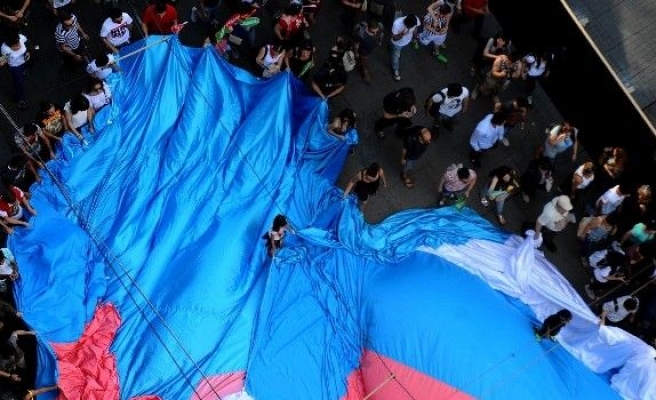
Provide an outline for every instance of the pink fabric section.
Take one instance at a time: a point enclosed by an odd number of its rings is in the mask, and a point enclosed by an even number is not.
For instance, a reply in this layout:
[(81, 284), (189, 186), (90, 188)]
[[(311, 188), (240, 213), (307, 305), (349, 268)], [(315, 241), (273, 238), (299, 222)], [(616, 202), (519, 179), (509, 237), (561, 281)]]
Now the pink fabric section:
[(73, 343), (59, 344), (53, 343), (51, 344), (56, 354), (59, 374), (59, 380), (58, 384), (60, 391), (59, 400), (119, 400), (119, 387), (115, 356), (108, 350), (121, 323), (120, 316), (112, 304), (103, 304), (98, 306), (91, 321), (78, 341)]
[[(459, 400), (473, 400), (473, 397), (447, 384), (396, 361), (366, 349), (361, 360), (361, 367), (350, 375), (347, 382), (348, 386), (346, 395), (341, 400), (361, 400), (374, 393), (368, 400), (396, 400), (409, 398), (407, 391), (416, 399), (427, 399), (436, 400), (440, 399)], [(395, 378), (389, 381), (390, 371), (394, 374)]]
[(231, 373), (216, 375), (210, 377), (202, 380), (189, 400), (220, 400), (222, 397), (239, 392), (244, 388), (245, 371), (237, 371)]

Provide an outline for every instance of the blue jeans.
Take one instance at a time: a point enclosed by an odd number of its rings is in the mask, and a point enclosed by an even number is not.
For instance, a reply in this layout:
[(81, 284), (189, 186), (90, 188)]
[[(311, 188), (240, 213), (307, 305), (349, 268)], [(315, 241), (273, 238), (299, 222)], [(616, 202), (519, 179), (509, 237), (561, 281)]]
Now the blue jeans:
[(391, 63), (393, 71), (397, 72), (399, 71), (400, 63), (400, 59), (401, 51), (403, 47), (402, 46), (398, 46), (392, 43), (390, 43), (391, 61)]
[(409, 172), (409, 171), (413, 170), (417, 162), (417, 160), (406, 160), (405, 164), (402, 167), (402, 171), (404, 176), (407, 176)]
[(490, 198), (491, 193), (489, 190), (489, 186), (486, 185), (482, 191), (483, 196), (488, 198), (490, 201), (494, 201), (497, 214), (502, 215), (506, 199), (511, 196), (509, 192), (505, 192), (496, 196), (494, 199)]
[(25, 99), (24, 83), (25, 79), (25, 64), (21, 64), (23, 65), (13, 67), (9, 67), (10, 73), (12, 77), (13, 86), (14, 90), (14, 94), (17, 102), (24, 101)]

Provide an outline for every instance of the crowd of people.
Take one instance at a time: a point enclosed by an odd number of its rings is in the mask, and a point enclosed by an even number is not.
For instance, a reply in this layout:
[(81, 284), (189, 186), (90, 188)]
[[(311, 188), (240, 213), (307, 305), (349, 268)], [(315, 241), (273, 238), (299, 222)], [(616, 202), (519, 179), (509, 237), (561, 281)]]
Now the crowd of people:
[[(340, 0), (342, 33), (323, 53), (328, 56), (320, 64), (311, 32), (321, 10), (322, 0), (290, 0), (269, 8), (266, 0), (199, 0), (189, 15), (191, 23), (201, 25), (208, 31), (206, 44), (231, 61), (249, 59), (246, 64), (256, 76), (269, 80), (286, 69), (299, 78), (318, 96), (329, 101), (346, 91), (350, 72), (355, 71), (367, 84), (373, 81), (369, 58), (374, 51), (389, 51), (389, 79), (402, 80), (402, 57), (406, 48), (425, 46), (437, 63), (449, 63), (445, 51), (450, 33), (459, 34), (468, 23), (480, 44), (467, 68), (474, 82), (449, 82), (419, 103), (414, 88), (404, 87), (389, 93), (381, 100), (383, 113), (374, 123), (374, 134), (383, 141), (390, 126), (400, 140), (398, 176), (408, 190), (418, 185), (413, 172), (431, 144), (443, 133), (457, 130), (472, 101), (489, 102), (489, 111), (468, 134), (469, 154), (458, 155), (464, 162), (450, 164), (441, 175), (436, 193), (436, 208), (478, 200), (484, 208), (493, 204), (498, 224), (507, 224), (504, 206), (513, 195), (528, 203), (536, 201), (538, 190), (553, 194), (536, 221), (526, 221), (524, 228), (534, 230), (548, 252), (557, 251), (553, 238), (572, 224), (577, 224), (583, 266), (589, 270), (591, 280), (585, 291), (599, 312), (601, 324), (620, 326), (652, 343), (656, 337), (656, 297), (653, 286), (656, 254), (656, 218), (650, 185), (633, 177), (625, 150), (609, 146), (598, 159), (581, 159), (579, 130), (567, 119), (545, 128), (543, 144), (535, 149), (535, 157), (523, 171), (508, 165), (489, 166), (490, 173), (482, 174), (482, 164), (499, 145), (510, 146), (508, 135), (513, 129), (526, 129), (537, 83), (548, 78), (555, 56), (542, 47), (520, 53), (502, 31), (488, 38), (480, 36), (484, 20), (490, 13), (486, 0), (439, 0), (429, 3), (420, 15), (405, 13), (399, 3), (389, 0)], [(175, 4), (155, 0), (144, 8), (140, 19), (107, 0), (97, 7), (108, 15), (101, 26), (91, 27), (79, 20), (73, 0), (56, 0), (48, 3), (51, 17), (58, 20), (52, 42), (60, 54), (64, 68), (86, 71), (88, 83), (82, 93), (72, 93), (63, 106), (42, 98), (36, 114), (15, 133), (16, 153), (1, 170), (0, 225), (8, 234), (29, 225), (29, 217), (38, 213), (30, 204), (29, 186), (41, 180), (39, 172), (48, 160), (55, 158), (63, 135), (71, 134), (85, 144), (84, 129), (93, 135), (95, 113), (113, 101), (106, 78), (121, 69), (116, 61), (121, 48), (134, 41), (136, 19), (143, 36), (173, 34), (182, 30)], [(26, 359), (21, 345), (33, 334), (20, 319), (22, 314), (12, 307), (12, 283), (21, 277), (13, 255), (5, 248), (0, 255), (0, 333), (0, 379), (13, 383), (11, 391), (19, 398), (29, 398), (57, 387), (32, 389), (26, 374)], [(26, 109), (25, 68), (30, 61), (28, 18), (31, 0), (8, 0), (0, 6), (2, 37), (0, 65), (10, 71), (17, 108)], [(372, 162), (348, 180), (343, 197), (355, 196), (362, 210), (390, 177), (377, 162)], [(326, 133), (343, 141), (356, 126), (358, 110), (342, 109), (326, 126)], [(281, 247), (289, 224), (280, 214), (265, 237), (270, 257)], [(412, 121), (422, 108), (433, 122), (428, 127)], [(521, 95), (503, 101), (510, 86), (520, 87)], [(541, 338), (554, 336), (557, 326), (538, 331)], [(266, 31), (267, 43), (257, 47), (256, 35)], [(273, 14), (273, 26), (264, 26), (263, 12)], [(557, 172), (572, 161), (577, 166), (563, 175)], [(566, 323), (572, 318), (565, 309), (558, 318)]]

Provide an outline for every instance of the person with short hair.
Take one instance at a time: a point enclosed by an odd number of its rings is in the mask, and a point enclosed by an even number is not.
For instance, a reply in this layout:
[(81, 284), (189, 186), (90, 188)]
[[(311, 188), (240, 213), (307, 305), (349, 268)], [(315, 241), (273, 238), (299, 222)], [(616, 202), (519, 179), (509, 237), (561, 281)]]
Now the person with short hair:
[(59, 11), (59, 23), (56, 27), (55, 32), (55, 40), (59, 51), (64, 61), (65, 67), (71, 67), (77, 64), (84, 62), (88, 63), (89, 59), (87, 50), (87, 46), (85, 42), (89, 40), (89, 36), (84, 30), (75, 15), (66, 10)]
[(515, 126), (520, 125), (520, 129), (524, 129), (530, 107), (530, 105), (527, 98), (522, 95), (511, 100), (503, 102), (501, 101), (497, 101), (494, 106), (494, 111), (500, 111), (506, 113), (506, 119), (504, 126), (505, 133), (502, 142), (505, 146), (509, 146), (510, 143), (507, 137), (509, 133)]
[(391, 39), (391, 63), (393, 75), (393, 78), (396, 82), (401, 80), (399, 69), (400, 65), (400, 58), (402, 49), (412, 42), (416, 40), (418, 35), (418, 28), (420, 27), (421, 23), (420, 19), (414, 14), (409, 14), (395, 19), (392, 26)]
[(542, 211), (535, 224), (536, 239), (542, 238), (545, 246), (549, 251), (556, 252), (556, 247), (554, 241), (555, 234), (562, 231), (567, 227), (569, 223), (574, 223), (575, 219), (570, 213), (573, 207), (568, 196), (564, 195), (560, 195), (552, 199), (544, 206)]
[(370, 54), (383, 43), (384, 34), (382, 25), (376, 18), (370, 18), (369, 20), (360, 22), (356, 27), (354, 33), (354, 50), (356, 54), (357, 64), (359, 68), (359, 71), (365, 83), (370, 83), (371, 79), (367, 61)]
[(12, 78), (15, 100), (19, 109), (23, 110), (27, 108), (24, 84), (25, 80), (25, 69), (27, 61), (30, 59), (30, 53), (26, 47), (27, 37), (17, 32), (12, 32), (7, 35), (5, 40), (0, 47), (0, 66), (7, 64)]
[(408, 129), (408, 131), (404, 138), (401, 159), (401, 178), (405, 186), (409, 189), (414, 187), (415, 183), (410, 174), (416, 165), (417, 162), (426, 151), (432, 140), (432, 133), (428, 128), (421, 126), (417, 126)]
[(602, 311), (600, 317), (599, 326), (611, 325), (612, 326), (625, 325), (626, 322), (633, 323), (639, 306), (639, 299), (634, 296), (626, 295), (607, 302), (602, 305)]
[(105, 45), (112, 53), (117, 54), (120, 48), (130, 43), (133, 20), (129, 15), (118, 8), (112, 8), (109, 13), (109, 15), (103, 23), (100, 31), (100, 35)]
[(471, 191), (475, 186), (477, 179), (477, 173), (472, 169), (464, 167), (462, 164), (452, 164), (447, 167), (438, 184), (438, 206), (444, 206), (446, 203), (446, 199), (454, 200), (463, 194), (465, 198), (469, 198)]
[(353, 176), (346, 186), (343, 197), (346, 198), (352, 192), (356, 194), (359, 202), (360, 209), (363, 211), (367, 205), (368, 199), (376, 194), (382, 181), (384, 188), (387, 188), (387, 184), (383, 170), (377, 162), (372, 162), (367, 168), (363, 169)]
[(155, 3), (149, 5), (144, 11), (142, 18), (142, 27), (144, 34), (146, 37), (151, 34), (164, 35), (168, 35), (172, 33), (172, 27), (178, 23), (178, 15), (175, 8), (164, 0), (155, 0)]
[(383, 99), (383, 116), (375, 122), (374, 129), (376, 135), (380, 140), (385, 138), (384, 129), (392, 125), (397, 125), (396, 134), (400, 137), (405, 136), (404, 131), (411, 126), (411, 119), (417, 112), (415, 91), (412, 88), (406, 87), (387, 94)]
[(432, 45), (432, 55), (439, 61), (445, 63), (449, 60), (444, 54), (441, 54), (440, 49), (446, 40), (450, 21), (453, 14), (453, 10), (451, 6), (447, 4), (437, 4), (437, 2), (428, 7), (428, 11), (423, 20), (423, 30), (418, 36), (420, 43), (426, 46)]
[(595, 203), (595, 210), (597, 215), (604, 215), (609, 214), (616, 210), (622, 203), (625, 198), (630, 196), (631, 188), (630, 184), (626, 182), (623, 182), (609, 189), (599, 197)]
[(467, 111), (469, 104), (469, 89), (459, 83), (455, 82), (447, 85), (447, 87), (442, 89), (428, 97), (425, 103), (425, 109), (427, 114), (434, 118), (433, 127), (438, 131), (443, 126), (449, 131), (453, 131), (459, 120), (459, 116)]
[(87, 66), (86, 70), (88, 74), (94, 77), (104, 80), (112, 73), (121, 71), (116, 63), (113, 54), (108, 54), (104, 51), (100, 52), (96, 58), (91, 61)]
[(536, 336), (538, 340), (548, 338), (555, 341), (555, 336), (557, 336), (562, 328), (566, 326), (571, 321), (573, 317), (571, 312), (567, 309), (563, 309), (547, 317), (543, 322), (540, 328), (536, 330)]
[(478, 123), (469, 140), (470, 148), (470, 160), (473, 166), (480, 168), (481, 166), (480, 157), (487, 151), (493, 148), (503, 140), (505, 131), (504, 127), (506, 116), (504, 112), (494, 112), (486, 116)]

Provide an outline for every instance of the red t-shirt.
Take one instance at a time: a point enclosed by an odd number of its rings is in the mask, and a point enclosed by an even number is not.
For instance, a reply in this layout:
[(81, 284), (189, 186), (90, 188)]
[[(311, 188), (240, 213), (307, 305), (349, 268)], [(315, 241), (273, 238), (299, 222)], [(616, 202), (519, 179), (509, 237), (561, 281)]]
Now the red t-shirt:
[(478, 9), (483, 8), (488, 5), (488, 0), (463, 0), (462, 7), (463, 12), (467, 17), (472, 18), (473, 18), (480, 15), (480, 14), (474, 12), (469, 9), (468, 7), (476, 8)]
[(12, 185), (11, 189), (15, 197), (17, 202), (13, 204), (10, 204), (4, 200), (5, 199), (0, 198), (0, 217), (14, 217), (19, 213), (21, 208), (20, 203), (24, 197), (24, 193), (18, 188)]
[(162, 16), (158, 14), (155, 9), (155, 5), (151, 5), (147, 7), (143, 14), (142, 21), (146, 26), (148, 30), (148, 33), (161, 34), (172, 34), (171, 29), (178, 19), (177, 10), (172, 6), (168, 4), (166, 6), (166, 10)]

